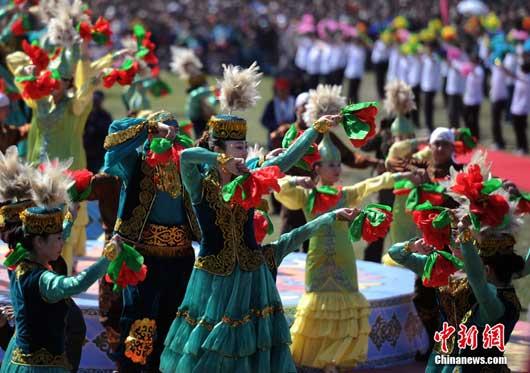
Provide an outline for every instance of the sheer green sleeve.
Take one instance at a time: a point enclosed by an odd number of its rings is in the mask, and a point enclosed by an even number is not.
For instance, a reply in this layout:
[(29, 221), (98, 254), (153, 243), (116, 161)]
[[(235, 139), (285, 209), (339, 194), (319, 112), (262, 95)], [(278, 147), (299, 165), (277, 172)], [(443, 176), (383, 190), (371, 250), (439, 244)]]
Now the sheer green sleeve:
[(182, 181), (191, 198), (192, 203), (196, 203), (200, 202), (202, 195), (202, 176), (200, 168), (201, 165), (206, 165), (212, 167), (217, 166), (217, 159), (218, 153), (199, 147), (191, 148), (182, 151), (180, 159), (181, 175)]
[(54, 272), (48, 271), (43, 272), (39, 280), (39, 289), (43, 299), (51, 303), (55, 303), (61, 300), (81, 293), (85, 291), (96, 281), (104, 275), (110, 262), (105, 258), (103, 257), (84, 271), (75, 276), (68, 276), (58, 275)]
[(409, 252), (404, 249), (407, 242), (403, 242), (401, 243), (396, 243), (390, 247), (388, 252), (391, 258), (398, 263), (415, 272), (418, 276), (422, 276), (427, 257), (426, 255), (415, 253)]
[(504, 312), (504, 306), (497, 295), (497, 290), (495, 286), (487, 282), (485, 270), (476, 248), (472, 242), (461, 244), (465, 272), (466, 272), (469, 284), (479, 305), (478, 310), (478, 322), (482, 325), (489, 323), (494, 322), (500, 318)]
[(292, 167), (303, 157), (305, 153), (312, 143), (316, 140), (318, 136), (318, 132), (312, 128), (308, 128), (302, 135), (299, 139), (290, 146), (287, 151), (271, 160), (267, 161), (263, 164), (263, 167), (276, 165), (284, 172), (288, 170)]
[(335, 223), (336, 217), (336, 213), (333, 211), (322, 215), (306, 224), (280, 236), (279, 239), (271, 244), (273, 248), (275, 261), (278, 266), (286, 256), (301, 245), (305, 241), (317, 232), (321, 227)]

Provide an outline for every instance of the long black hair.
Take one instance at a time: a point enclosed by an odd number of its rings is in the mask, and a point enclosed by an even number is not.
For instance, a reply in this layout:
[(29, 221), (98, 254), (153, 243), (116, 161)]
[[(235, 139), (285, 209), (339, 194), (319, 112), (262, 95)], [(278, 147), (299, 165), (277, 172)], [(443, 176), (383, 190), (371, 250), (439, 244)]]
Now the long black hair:
[(513, 274), (521, 272), (524, 269), (525, 263), (524, 259), (519, 255), (513, 252), (507, 254), (503, 254), (497, 253), (490, 256), (485, 256), (481, 258), (484, 264), (489, 266), (493, 271), (498, 280), (504, 284), (508, 284), (511, 282)]

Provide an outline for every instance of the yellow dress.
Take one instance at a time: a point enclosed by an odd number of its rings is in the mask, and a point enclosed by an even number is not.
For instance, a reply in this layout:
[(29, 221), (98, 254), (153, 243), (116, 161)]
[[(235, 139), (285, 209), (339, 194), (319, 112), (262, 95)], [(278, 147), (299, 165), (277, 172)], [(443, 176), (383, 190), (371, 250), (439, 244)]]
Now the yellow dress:
[[(71, 169), (75, 170), (86, 168), (86, 156), (83, 144), (83, 135), (86, 122), (92, 107), (92, 95), (98, 84), (94, 78), (98, 72), (112, 65), (113, 57), (109, 54), (94, 62), (81, 60), (77, 63), (75, 72), (74, 83), (75, 88), (73, 94), (62, 99), (59, 103), (55, 104), (51, 96), (39, 100), (25, 99), (26, 105), (32, 109), (33, 115), (28, 136), (28, 148), (27, 157), (29, 162), (39, 164), (46, 154), (51, 160), (57, 158), (62, 161), (73, 158)], [(82, 202), (72, 229), (71, 235), (65, 244), (62, 254), (67, 264), (69, 273), (71, 272), (74, 256), (84, 255), (86, 243), (86, 226), (89, 222), (86, 202)], [(31, 64), (28, 56), (22, 52), (16, 52), (6, 56), (6, 61), (10, 70), (16, 77), (21, 75), (23, 67)], [(17, 82), (17, 86), (21, 92), (23, 87)]]
[[(354, 251), (348, 237), (348, 226), (346, 222), (338, 221), (328, 227), (323, 227), (311, 238), (306, 262), (305, 283), (306, 291), (298, 304), (294, 323), (291, 329), (292, 344), (291, 348), (294, 360), (297, 365), (315, 368), (323, 368), (327, 365), (332, 364), (342, 367), (351, 367), (366, 360), (368, 345), (370, 305), (358, 288), (357, 271)], [(357, 206), (369, 194), (392, 187), (394, 182), (393, 174), (385, 173), (380, 176), (368, 179), (353, 186), (344, 187), (340, 199), (335, 208)], [(276, 199), (291, 210), (303, 209), (308, 222), (317, 217), (305, 210), (311, 191), (292, 185), (286, 177), (280, 181), (281, 191), (275, 194)]]

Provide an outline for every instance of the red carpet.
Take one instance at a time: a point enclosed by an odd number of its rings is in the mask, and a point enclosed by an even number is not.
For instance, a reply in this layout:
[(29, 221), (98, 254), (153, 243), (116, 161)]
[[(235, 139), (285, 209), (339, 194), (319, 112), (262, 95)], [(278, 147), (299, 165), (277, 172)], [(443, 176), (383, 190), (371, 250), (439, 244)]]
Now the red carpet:
[[(488, 159), (492, 162), (492, 173), (494, 176), (513, 181), (521, 190), (530, 191), (530, 156), (519, 156), (503, 151), (495, 151), (487, 150)], [(463, 157), (458, 157), (458, 162), (467, 163), (471, 157), (471, 154)]]

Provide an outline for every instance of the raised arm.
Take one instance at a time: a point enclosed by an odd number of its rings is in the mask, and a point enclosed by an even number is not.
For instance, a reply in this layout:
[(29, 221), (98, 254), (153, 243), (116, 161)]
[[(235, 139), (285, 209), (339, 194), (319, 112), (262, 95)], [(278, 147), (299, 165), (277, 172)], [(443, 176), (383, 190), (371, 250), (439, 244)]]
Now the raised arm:
[(41, 296), (48, 302), (53, 303), (59, 302), (59, 301), (81, 293), (85, 291), (96, 281), (104, 275), (110, 262), (107, 258), (103, 257), (84, 271), (75, 276), (66, 276), (58, 275), (50, 271), (44, 271), (39, 280), (39, 288)]
[(147, 139), (149, 128), (149, 124), (147, 120), (136, 118), (123, 118), (112, 122), (109, 128), (109, 135), (105, 138), (104, 145), (106, 151), (103, 172), (118, 177), (125, 182), (129, 179), (132, 171), (138, 159), (137, 149), (142, 146)]
[(478, 315), (480, 326), (489, 323), (494, 322), (500, 318), (504, 312), (504, 306), (497, 295), (497, 290), (495, 286), (487, 282), (485, 270), (479, 255), (475, 246), (472, 242), (466, 242), (461, 244), (461, 249), (463, 257), (464, 267), (470, 285), (474, 295), (479, 305), (478, 310)]
[(296, 186), (295, 182), (295, 177), (288, 176), (279, 180), (280, 191), (274, 193), (275, 198), (283, 205), (289, 209), (294, 210), (303, 209), (307, 202), (308, 195), (308, 191), (301, 187)]
[(336, 213), (333, 211), (324, 214), (300, 227), (296, 228), (289, 232), (281, 235), (277, 241), (271, 243), (271, 246), (274, 251), (274, 257), (276, 265), (279, 266), (282, 260), (290, 253), (301, 245), (305, 241), (315, 234), (321, 227), (333, 224), (336, 220)]
[(371, 194), (379, 191), (383, 189), (392, 189), (395, 181), (400, 177), (399, 174), (393, 174), (389, 172), (387, 172), (375, 177), (366, 179), (354, 185), (345, 187), (342, 189), (345, 196), (346, 207), (356, 207), (365, 198)]
[(204, 148), (198, 147), (186, 149), (180, 154), (181, 177), (183, 184), (190, 196), (192, 203), (199, 203), (202, 197), (202, 175), (199, 166), (202, 165), (207, 165), (211, 167), (217, 167), (218, 161), (219, 153), (213, 152)]
[(397, 243), (391, 246), (388, 252), (390, 256), (393, 260), (416, 273), (418, 276), (422, 276), (426, 261), (427, 261), (427, 256), (425, 255), (411, 252), (408, 248), (411, 242), (412, 241), (406, 241), (408, 242)]
[(283, 172), (288, 171), (292, 167), (303, 157), (305, 153), (312, 143), (317, 139), (318, 133), (314, 128), (308, 128), (287, 150), (287, 151), (276, 157), (271, 160), (265, 162), (262, 167), (277, 165)]
[[(30, 59), (24, 52), (18, 51), (8, 55), (6, 58), (6, 63), (8, 68), (14, 77), (14, 82), (19, 92), (22, 92), (23, 90), (22, 84), (17, 82), (16, 79), (17, 77), (21, 77), (27, 75), (24, 68), (32, 63)], [(35, 100), (22, 98), (28, 107), (35, 109), (37, 105)]]

